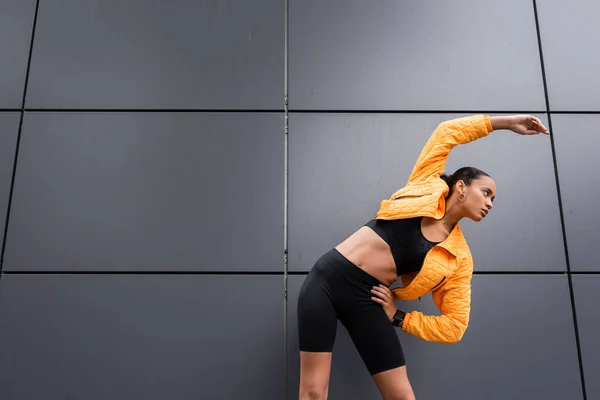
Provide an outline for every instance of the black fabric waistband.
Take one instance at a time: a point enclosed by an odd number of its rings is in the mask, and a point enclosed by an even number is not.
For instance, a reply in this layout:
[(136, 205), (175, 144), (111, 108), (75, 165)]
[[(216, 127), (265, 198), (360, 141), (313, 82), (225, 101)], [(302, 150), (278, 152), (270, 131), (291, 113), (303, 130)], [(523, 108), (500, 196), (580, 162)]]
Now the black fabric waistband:
[(370, 287), (382, 284), (379, 280), (369, 274), (354, 264), (341, 254), (337, 249), (333, 248), (321, 257), (325, 260), (337, 271), (353, 281)]

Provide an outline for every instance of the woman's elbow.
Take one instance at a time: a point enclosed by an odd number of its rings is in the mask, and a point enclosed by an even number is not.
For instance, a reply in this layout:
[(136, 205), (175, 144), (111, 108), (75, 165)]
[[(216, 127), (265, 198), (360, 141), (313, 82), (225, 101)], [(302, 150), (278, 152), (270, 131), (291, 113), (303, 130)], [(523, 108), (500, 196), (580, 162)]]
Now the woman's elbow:
[(468, 327), (468, 323), (455, 323), (451, 330), (451, 334), (446, 337), (445, 339), (446, 339), (445, 343), (448, 344), (456, 344), (460, 342), (463, 338), (466, 331)]

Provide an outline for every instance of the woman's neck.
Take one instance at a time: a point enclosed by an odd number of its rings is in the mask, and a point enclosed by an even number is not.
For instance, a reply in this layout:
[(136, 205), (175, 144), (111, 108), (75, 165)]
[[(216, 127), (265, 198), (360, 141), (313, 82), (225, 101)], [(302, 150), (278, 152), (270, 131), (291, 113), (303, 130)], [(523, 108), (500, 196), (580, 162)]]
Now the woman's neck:
[(462, 213), (460, 211), (458, 206), (454, 202), (450, 202), (446, 204), (446, 211), (444, 217), (440, 221), (441, 225), (447, 230), (448, 234), (453, 230), (456, 225), (463, 217)]

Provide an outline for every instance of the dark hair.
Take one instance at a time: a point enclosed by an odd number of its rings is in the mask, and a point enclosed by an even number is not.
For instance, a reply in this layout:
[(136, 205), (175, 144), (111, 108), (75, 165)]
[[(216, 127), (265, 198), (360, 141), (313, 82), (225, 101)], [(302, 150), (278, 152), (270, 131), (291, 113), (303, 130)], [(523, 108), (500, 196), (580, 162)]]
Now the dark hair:
[(473, 180), (481, 177), (482, 176), (489, 176), (488, 174), (476, 168), (466, 166), (468, 167), (463, 167), (455, 171), (452, 175), (442, 174), (441, 177), (447, 184), (449, 186), (450, 190), (447, 196), (448, 198), (452, 193), (453, 189), (456, 183), (461, 179), (467, 186), (470, 185)]

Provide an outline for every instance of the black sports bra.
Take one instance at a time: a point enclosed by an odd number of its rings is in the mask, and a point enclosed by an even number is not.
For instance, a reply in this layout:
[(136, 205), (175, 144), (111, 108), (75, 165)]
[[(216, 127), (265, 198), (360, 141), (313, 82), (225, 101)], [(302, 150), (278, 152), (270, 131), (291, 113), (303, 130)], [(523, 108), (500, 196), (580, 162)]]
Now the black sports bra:
[(426, 239), (423, 235), (421, 229), (421, 223), (422, 217), (413, 217), (415, 218), (388, 220), (373, 219), (364, 225), (374, 230), (378, 235), (384, 239), (391, 249), (392, 255), (395, 262), (397, 274), (401, 275), (418, 271), (421, 269), (426, 255), (430, 249), (440, 242), (433, 242)]

